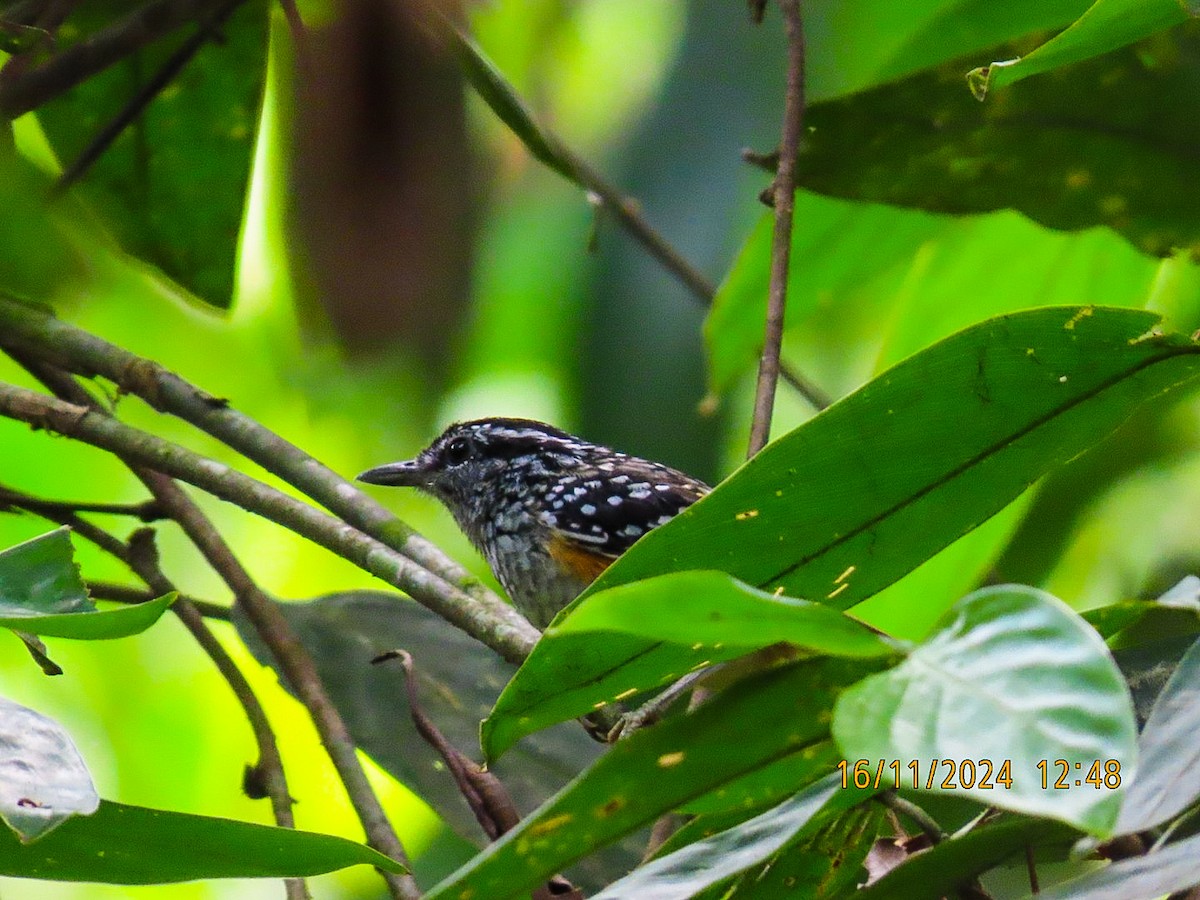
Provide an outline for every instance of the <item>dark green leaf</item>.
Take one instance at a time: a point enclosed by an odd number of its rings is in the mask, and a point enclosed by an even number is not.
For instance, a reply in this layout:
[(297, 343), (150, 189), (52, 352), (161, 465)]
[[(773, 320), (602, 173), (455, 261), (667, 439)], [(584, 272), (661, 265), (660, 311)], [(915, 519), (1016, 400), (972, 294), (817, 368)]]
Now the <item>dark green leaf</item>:
[(94, 813), (100, 801), (86, 765), (66, 730), (52, 719), (4, 698), (0, 698), (0, 816), (13, 831), (0, 828), (0, 848), (7, 842), (17, 846), (43, 836), (76, 815)]
[(1015, 59), (999, 61), (968, 72), (968, 81), (977, 98), (983, 100), (989, 91), (1015, 82), (1023, 78), (1106, 53), (1186, 21), (1189, 16), (1180, 0), (1097, 0), (1084, 15), (1064, 31), (1026, 55)]
[[(1200, 42), (1197, 27), (1183, 26), (1145, 42), (1008, 87), (990, 102), (979, 105), (962, 86), (962, 75), (972, 64), (965, 59), (892, 85), (812, 107), (806, 115), (807, 139), (797, 162), (800, 186), (829, 195), (952, 213), (972, 213), (1013, 207), (1049, 227), (1075, 231), (1101, 225), (1114, 229), (1145, 253), (1161, 256), (1176, 248), (1200, 248), (1200, 185), (1191, 175), (1195, 164), (1188, 148), (1200, 140), (1197, 98), (1200, 84)], [(1016, 48), (999, 48), (991, 58), (1020, 55)]]
[[(954, 606), (934, 633), (896, 668), (868, 678), (847, 690), (837, 701), (832, 728), (834, 737), (847, 760), (899, 760), (903, 771), (911, 762), (932, 769), (934, 759), (942, 761), (942, 774), (970, 759), (976, 769), (968, 786), (965, 768), (951, 778), (952, 789), (997, 807), (1061, 820), (1102, 837), (1111, 834), (1119, 812), (1122, 787), (1131, 775), (1136, 752), (1136, 730), (1129, 692), (1101, 637), (1062, 602), (1033, 587), (1003, 586), (977, 591)], [(1101, 787), (1085, 781), (1095, 763), (1103, 775), (1110, 760), (1119, 765), (1120, 783)], [(976, 782), (986, 769), (996, 774), (1008, 763), (1011, 788), (994, 780)], [(1057, 759), (1070, 765), (1067, 790), (1047, 789), (1058, 780)], [(934, 790), (943, 790), (941, 777), (933, 779)]]
[[(388, 650), (405, 649), (413, 655), (422, 708), (451, 744), (469, 756), (477, 755), (479, 724), (515, 668), (482, 648), (478, 643), (421, 606), (390, 592), (356, 591), (328, 595), (317, 600), (284, 602), (280, 608), (313, 657), (319, 672), (356, 743), (382, 767), (429, 803), (462, 838), (481, 846), (485, 837), (442, 759), (415, 730), (401, 673), (397, 663), (371, 665), (371, 659)], [(602, 748), (574, 721), (527, 738), (492, 768), (522, 810), (534, 809), (599, 756)], [(633, 839), (606, 853), (587, 858), (570, 875), (580, 885), (597, 886), (611, 881), (615, 872), (623, 872), (639, 858), (643, 847)], [(265, 666), (276, 664), (241, 611), (235, 608), (233, 621), (250, 649)]]
[[(488, 718), (481, 733), (486, 757), (497, 758), (524, 732), (516, 727), (518, 719), (529, 714), (541, 721), (570, 717), (575, 711), (625, 698), (672, 682), (689, 672), (781, 641), (833, 656), (858, 657), (882, 656), (897, 652), (897, 645), (828, 606), (762, 592), (718, 571), (689, 571), (651, 578), (603, 591), (546, 630), (528, 660), (526, 673), (518, 684), (505, 691), (504, 716)], [(614, 636), (628, 635), (654, 642), (654, 649), (613, 665)]]
[[(73, 192), (98, 207), (126, 250), (154, 265), (199, 297), (223, 309), (232, 303), (233, 277), (265, 75), (268, 17), (266, 4), (252, 1), (237, 11), (221, 29), (222, 41), (209, 41), (93, 166)], [(137, 52), (41, 108), (37, 115), (62, 163), (70, 165), (191, 33), (187, 27)], [(80, 38), (110, 23), (113, 5), (100, 4), (74, 15), (60, 36)]]
[(735, 827), (646, 864), (597, 895), (596, 900), (619, 900), (632, 897), (652, 897), (656, 900), (684, 900), (766, 861), (790, 843), (821, 828), (840, 814), (863, 800), (867, 793), (842, 789), (839, 775), (833, 773), (773, 809)]
[(796, 900), (801, 897), (814, 899), (855, 896), (859, 884), (868, 878), (864, 863), (886, 814), (882, 804), (865, 804), (850, 810), (811, 838), (793, 843), (760, 866), (743, 873), (727, 889), (728, 893), (717, 893), (717, 887), (700, 896), (705, 900)]
[(1156, 700), (1138, 742), (1139, 754), (1138, 772), (1127, 787), (1117, 826), (1118, 833), (1138, 832), (1161, 825), (1184, 811), (1200, 797), (1200, 746), (1195, 738), (1200, 731), (1200, 641), (1197, 641), (1183, 658)]
[(1066, 881), (1038, 894), (1038, 900), (1150, 900), (1190, 889), (1200, 883), (1200, 869), (1197, 865), (1197, 859), (1200, 855), (1200, 836), (1170, 844), (1150, 854), (1114, 862), (1106, 867)]
[[(1143, 312), (1084, 307), (1039, 309), (993, 319), (962, 332), (906, 360), (761, 452), (701, 501), (646, 536), (610, 567), (575, 604), (609, 588), (657, 575), (694, 568), (717, 569), (758, 587), (846, 608), (889, 585), (1002, 508), (1042, 475), (1104, 438), (1146, 399), (1194, 380), (1200, 368), (1196, 345), (1186, 338), (1151, 334), (1158, 318)], [(654, 642), (621, 635), (567, 666), (525, 665), (501, 695), (488, 727), (505, 731), (506, 741), (563, 717), (589, 712), (590, 703), (565, 704), (557, 695), (561, 685), (579, 684), (655, 650)], [(542, 701), (555, 704), (554, 714), (533, 713)], [(954, 597), (928, 597), (926, 603), (950, 605)]]
[(688, 715), (670, 719), (618, 743), (580, 777), (430, 893), (429, 900), (439, 900), (466, 895), (497, 900), (518, 896), (576, 859), (649, 822), (662, 813), (785, 756), (803, 752), (828, 734), (825, 727), (836, 692), (859, 675), (861, 663), (833, 660), (811, 660), (766, 672), (738, 683)]
[(156, 884), (215, 878), (266, 878), (315, 875), (365, 863), (390, 872), (403, 872), (403, 867), (369, 847), (339, 837), (228, 820), (138, 807), (103, 801), (92, 816), (73, 818), (36, 843), (24, 846), (11, 834), (0, 832), (0, 875), (61, 881), (82, 881), (115, 884)]

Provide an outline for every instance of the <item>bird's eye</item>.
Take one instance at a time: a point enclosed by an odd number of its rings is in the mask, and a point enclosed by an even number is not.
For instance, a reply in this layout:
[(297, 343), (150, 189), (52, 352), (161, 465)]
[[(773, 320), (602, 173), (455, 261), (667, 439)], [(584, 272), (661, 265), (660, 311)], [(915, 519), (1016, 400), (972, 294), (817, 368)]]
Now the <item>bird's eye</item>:
[(450, 465), (457, 465), (466, 461), (471, 454), (471, 445), (467, 438), (459, 437), (452, 440), (446, 447), (443, 456), (445, 464)]

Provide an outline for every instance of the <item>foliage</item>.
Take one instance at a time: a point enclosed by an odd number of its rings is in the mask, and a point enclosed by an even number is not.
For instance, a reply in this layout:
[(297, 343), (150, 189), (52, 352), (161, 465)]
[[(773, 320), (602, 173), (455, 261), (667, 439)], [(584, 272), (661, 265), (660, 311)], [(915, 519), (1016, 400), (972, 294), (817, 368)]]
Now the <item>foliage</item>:
[[(371, 895), (382, 874), (393, 897), (523, 897), (562, 875), (593, 897), (1022, 897), (1031, 872), (1049, 897), (1151, 897), (1200, 885), (1195, 849), (1197, 693), (1200, 689), (1196, 465), (1200, 306), (1195, 146), (1200, 50), (1194, 2), (1109, 0), (865, 0), (804, 4), (807, 91), (783, 362), (838, 401), (815, 411), (781, 383), (772, 444), (740, 463), (774, 262), (774, 217), (755, 200), (769, 173), (733, 170), (742, 146), (769, 147), (779, 133), (785, 56), (777, 6), (756, 27), (725, 3), (535, 2), (472, 7), (461, 28), (419, 6), (194, 1), (163, 5), (0, 3), (6, 136), (0, 143), (0, 513), (0, 628), (15, 635), (0, 665), (0, 868), (6, 897), (36, 897), (42, 881), (164, 885), (162, 896), (220, 896), (226, 878), (285, 878), (290, 895)], [(538, 416), (708, 478), (712, 493), (638, 542), (538, 636), (493, 595), (493, 580), (448, 519), (424, 499), (388, 494), (403, 521), (340, 476), (407, 453), (449, 418), (503, 414)], [(243, 508), (198, 501), (172, 478)], [(384, 228), (396, 257), (370, 249)], [(643, 862), (648, 826), (662, 839)]]

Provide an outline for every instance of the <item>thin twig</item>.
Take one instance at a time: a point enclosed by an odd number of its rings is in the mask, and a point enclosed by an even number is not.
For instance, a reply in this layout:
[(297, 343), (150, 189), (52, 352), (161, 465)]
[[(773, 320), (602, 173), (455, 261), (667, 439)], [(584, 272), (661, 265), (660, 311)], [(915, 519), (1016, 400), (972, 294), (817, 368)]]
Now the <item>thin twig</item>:
[(225, 21), (246, 0), (229, 0), (199, 21), (196, 29), (168, 58), (149, 80), (139, 88), (112, 120), (108, 122), (59, 177), (55, 185), (55, 193), (62, 193), (81, 178), (128, 126), (136, 120), (159, 93), (166, 88), (209, 40), (219, 35), (219, 29)]
[(800, 0), (778, 0), (784, 20), (788, 46), (787, 80), (779, 164), (774, 183), (775, 221), (772, 243), (768, 306), (764, 340), (756, 389), (748, 456), (753, 456), (767, 444), (769, 438), (776, 388), (780, 371), (780, 360), (789, 271), (795, 188), (795, 165), (799, 148), (805, 103), (805, 50)]
[[(162, 595), (153, 592), (111, 582), (90, 579), (85, 581), (89, 596), (93, 599), (132, 605), (148, 602)], [(194, 607), (203, 618), (227, 622), (232, 620), (232, 610), (226, 606), (181, 594), (179, 598)]]
[[(80, 502), (52, 500), (33, 497), (24, 493), (0, 487), (0, 511), (10, 504), (35, 512), (45, 509), (63, 512), (104, 514), (133, 517), (144, 523), (150, 523), (164, 518), (162, 512), (153, 501), (132, 504)], [(36, 504), (36, 510), (30, 504)]]

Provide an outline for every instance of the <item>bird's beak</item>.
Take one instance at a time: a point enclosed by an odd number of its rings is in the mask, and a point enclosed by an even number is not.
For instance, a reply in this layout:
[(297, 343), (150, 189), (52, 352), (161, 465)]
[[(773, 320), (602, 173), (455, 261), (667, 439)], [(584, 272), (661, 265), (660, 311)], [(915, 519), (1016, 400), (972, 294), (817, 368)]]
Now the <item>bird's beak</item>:
[(420, 461), (413, 459), (384, 465), (370, 469), (358, 475), (356, 480), (377, 485), (396, 486), (423, 487), (427, 482), (427, 474)]

